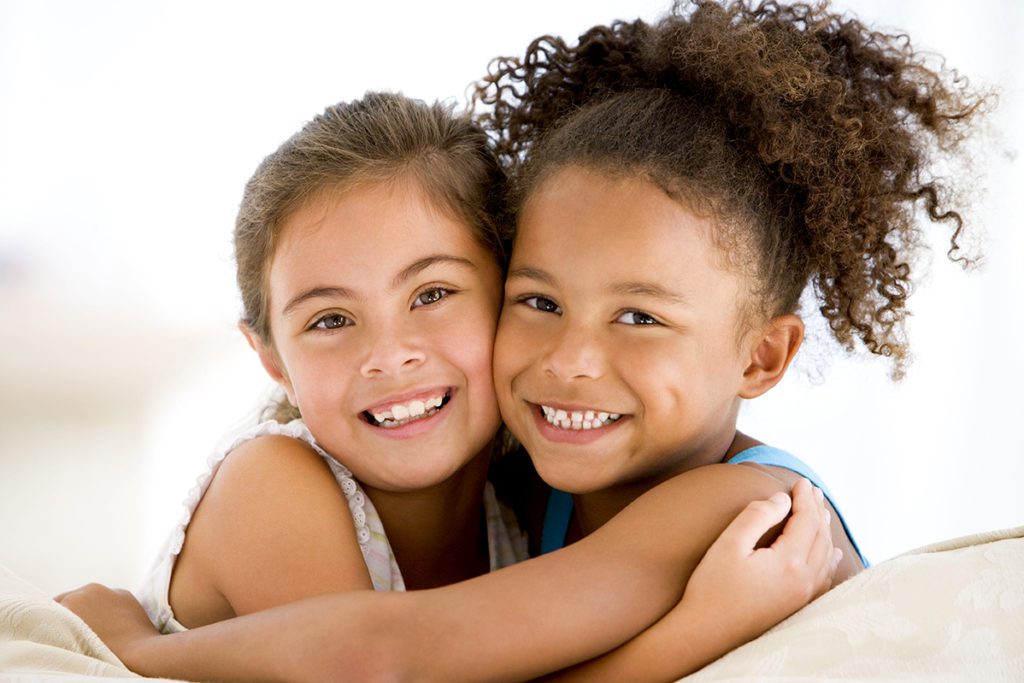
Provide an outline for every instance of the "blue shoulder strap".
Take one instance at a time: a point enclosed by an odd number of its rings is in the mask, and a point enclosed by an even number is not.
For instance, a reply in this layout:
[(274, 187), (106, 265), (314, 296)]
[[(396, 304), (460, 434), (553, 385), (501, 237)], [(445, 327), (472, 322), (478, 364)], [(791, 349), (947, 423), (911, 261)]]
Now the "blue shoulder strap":
[(540, 553), (544, 554), (564, 547), (573, 510), (573, 499), (571, 494), (552, 488), (548, 499), (542, 531)]
[(821, 478), (807, 464), (785, 451), (767, 445), (759, 445), (747, 449), (730, 458), (727, 462), (733, 464), (748, 462), (790, 470), (804, 477), (821, 490), (835, 511), (850, 541), (865, 567), (870, 565), (859, 548), (835, 500)]

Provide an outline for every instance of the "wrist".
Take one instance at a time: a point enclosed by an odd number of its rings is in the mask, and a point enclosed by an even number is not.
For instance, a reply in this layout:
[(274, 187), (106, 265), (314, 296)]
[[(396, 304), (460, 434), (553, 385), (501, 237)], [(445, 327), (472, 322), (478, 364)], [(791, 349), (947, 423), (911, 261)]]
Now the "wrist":
[(120, 643), (116, 654), (124, 666), (136, 673), (144, 675), (156, 675), (150, 669), (156, 652), (158, 652), (158, 648), (162, 634), (154, 633), (139, 636), (124, 640)]

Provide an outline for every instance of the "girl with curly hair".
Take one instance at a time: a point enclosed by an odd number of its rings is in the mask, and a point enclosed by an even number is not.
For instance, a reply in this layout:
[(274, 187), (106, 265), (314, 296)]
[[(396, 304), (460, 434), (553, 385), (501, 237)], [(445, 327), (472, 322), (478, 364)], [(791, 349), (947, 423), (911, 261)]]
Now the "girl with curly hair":
[[(717, 463), (751, 463), (786, 481), (798, 474), (824, 485), (799, 459), (736, 432), (740, 401), (762, 395), (780, 381), (804, 339), (799, 300), (808, 286), (838, 342), (891, 358), (894, 377), (902, 374), (907, 350), (902, 330), (914, 259), (921, 247), (914, 220), (920, 203), (932, 221), (951, 225), (950, 255), (956, 258), (961, 215), (944, 204), (948, 189), (928, 176), (931, 150), (956, 145), (978, 103), (916, 62), (908, 45), (812, 7), (695, 2), (653, 26), (638, 22), (593, 28), (573, 47), (552, 36), (535, 40), (523, 58), (498, 59), (477, 95), (493, 107), (489, 124), (498, 134), (499, 154), (514, 180), (510, 203), (517, 227), (496, 348), (496, 379), (504, 420), (524, 445), (543, 480), (554, 487), (545, 519), (546, 548), (586, 535), (648, 487), (686, 470)], [(850, 577), (864, 562), (837, 513), (835, 538), (847, 557), (837, 579)]]
[[(932, 223), (950, 227), (950, 257), (957, 258), (962, 215), (950, 203), (950, 186), (933, 177), (937, 152), (955, 150), (982, 102), (947, 73), (930, 70), (903, 37), (874, 32), (860, 22), (815, 6), (695, 2), (678, 5), (659, 23), (619, 23), (591, 28), (574, 47), (549, 35), (534, 41), (523, 58), (498, 60), (480, 88), (479, 99), (494, 108), (483, 120), (495, 133), (499, 158), (513, 179), (509, 206), (517, 226), (495, 351), (495, 380), (503, 418), (528, 451), (542, 478), (557, 490), (526, 524), (547, 550), (578, 541), (525, 567), (595, 543), (626, 515), (647, 525), (635, 552), (682, 543), (691, 568), (740, 504), (763, 495), (763, 481), (783, 491), (806, 468), (798, 461), (735, 430), (740, 401), (761, 395), (779, 382), (804, 339), (797, 305), (808, 286), (838, 341), (890, 359), (895, 377), (903, 373), (907, 345), (902, 331), (914, 259), (922, 247), (915, 221), (920, 208)], [(301, 679), (353, 671), (354, 662), (391, 657), (396, 669), (429, 677), (469, 646), (481, 653), (476, 664), (455, 670), (464, 679), (520, 679), (601, 655), (560, 673), (566, 677), (662, 680), (699, 667), (683, 644), (705, 646), (709, 629), (695, 636), (677, 611), (645, 614), (628, 642), (602, 633), (620, 614), (603, 621), (581, 608), (575, 637), (538, 647), (530, 631), (560, 612), (523, 591), (520, 619), (505, 610), (465, 612), (463, 596), (495, 595), (514, 568), (437, 591), (464, 619), (434, 619), (429, 595), (408, 611), (395, 599), (390, 630), (381, 627), (370, 640), (355, 638), (350, 625), (357, 601), (325, 597), (164, 639), (129, 637), (126, 659), (148, 673), (247, 677), (253, 670)], [(844, 556), (837, 580), (856, 574), (862, 562), (837, 513), (831, 531)], [(686, 538), (665, 536), (664, 518), (689, 518)], [(186, 651), (209, 669), (176, 668)], [(494, 619), (510, 635), (497, 643), (487, 626)]]

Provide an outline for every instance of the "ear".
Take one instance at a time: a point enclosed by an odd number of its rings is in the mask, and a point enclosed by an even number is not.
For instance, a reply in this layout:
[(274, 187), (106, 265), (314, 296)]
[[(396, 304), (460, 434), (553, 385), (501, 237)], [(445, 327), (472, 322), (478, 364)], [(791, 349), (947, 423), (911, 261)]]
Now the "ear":
[(776, 385), (782, 378), (801, 345), (804, 335), (804, 326), (802, 321), (797, 315), (787, 314), (771, 320), (753, 341), (750, 357), (750, 363), (744, 372), (739, 395), (743, 398), (754, 398), (763, 394)]
[(286, 393), (289, 401), (293, 406), (297, 406), (292, 385), (272, 345), (267, 343), (244, 321), (239, 321), (238, 327), (250, 346), (257, 354), (263, 367), (273, 381), (279, 384)]

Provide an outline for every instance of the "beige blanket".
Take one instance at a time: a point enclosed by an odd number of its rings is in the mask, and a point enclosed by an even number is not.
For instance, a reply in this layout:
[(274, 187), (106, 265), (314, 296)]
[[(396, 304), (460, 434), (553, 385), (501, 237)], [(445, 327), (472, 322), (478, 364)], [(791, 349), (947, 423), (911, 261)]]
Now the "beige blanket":
[(122, 681), (126, 678), (139, 678), (121, 664), (117, 658), (85, 623), (68, 610), (54, 602), (52, 598), (0, 565), (0, 680), (14, 683), (70, 681), (86, 679), (92, 683), (103, 681)]
[(829, 592), (761, 637), (683, 680), (687, 683), (735, 681), (844, 681), (1011, 682), (1024, 682), (1024, 527), (975, 535), (925, 547), (879, 564)]
[[(688, 683), (715, 681), (926, 681), (930, 683), (1024, 681), (1024, 527), (1020, 528), (948, 541), (889, 560), (844, 583), (754, 641), (684, 680)], [(86, 625), (43, 593), (0, 566), (0, 680), (16, 682), (113, 681), (133, 676)]]

